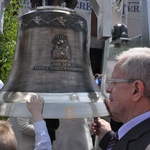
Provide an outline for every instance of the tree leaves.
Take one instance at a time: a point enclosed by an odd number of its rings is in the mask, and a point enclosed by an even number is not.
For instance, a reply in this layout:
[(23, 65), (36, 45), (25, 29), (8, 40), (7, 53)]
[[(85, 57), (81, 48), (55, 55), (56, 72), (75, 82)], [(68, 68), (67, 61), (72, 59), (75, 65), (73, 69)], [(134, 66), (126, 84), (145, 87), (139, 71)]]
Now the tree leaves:
[(6, 81), (10, 71), (12, 64), (15, 50), (16, 46), (17, 33), (18, 25), (18, 20), (19, 4), (19, 0), (12, 0), (5, 10), (4, 13), (4, 21), (3, 34), (0, 35), (0, 79), (4, 82)]

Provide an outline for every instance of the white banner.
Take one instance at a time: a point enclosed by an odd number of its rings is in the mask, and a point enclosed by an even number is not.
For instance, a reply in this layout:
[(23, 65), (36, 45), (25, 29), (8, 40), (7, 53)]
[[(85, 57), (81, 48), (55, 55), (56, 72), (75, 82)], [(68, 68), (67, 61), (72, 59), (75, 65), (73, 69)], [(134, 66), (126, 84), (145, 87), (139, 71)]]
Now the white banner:
[(4, 1), (1, 1), (0, 4), (0, 34), (4, 33), (3, 32), (3, 28), (4, 16)]
[(88, 46), (87, 44), (88, 51), (90, 49), (91, 37), (91, 19), (92, 7), (89, 0), (78, 0), (78, 2), (76, 8), (74, 10), (81, 16), (85, 19), (86, 19), (87, 23), (88, 31), (88, 36), (87, 34), (88, 38)]
[(0, 3), (0, 34), (4, 33), (3, 32), (4, 16), (4, 11), (7, 6), (11, 0), (1, 0)]

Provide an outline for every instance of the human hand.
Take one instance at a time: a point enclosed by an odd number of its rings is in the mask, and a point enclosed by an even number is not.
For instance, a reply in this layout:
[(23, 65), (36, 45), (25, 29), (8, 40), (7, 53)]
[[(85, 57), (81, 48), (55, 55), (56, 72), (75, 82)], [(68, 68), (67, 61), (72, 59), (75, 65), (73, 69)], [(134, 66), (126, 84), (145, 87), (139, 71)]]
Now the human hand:
[(109, 113), (112, 120), (114, 120), (116, 122), (121, 122), (121, 120), (120, 120), (116, 117), (113, 115), (112, 114), (110, 110), (110, 100), (109, 99), (105, 99), (104, 102)]
[(42, 114), (43, 110), (44, 103), (44, 99), (39, 96), (33, 96), (30, 98), (30, 102), (27, 101), (26, 104), (29, 111), (31, 112), (34, 123), (35, 122), (43, 120)]
[(92, 125), (92, 129), (93, 133), (95, 133), (99, 138), (101, 140), (105, 134), (111, 130), (111, 127), (109, 123), (103, 119), (99, 118), (97, 118)]

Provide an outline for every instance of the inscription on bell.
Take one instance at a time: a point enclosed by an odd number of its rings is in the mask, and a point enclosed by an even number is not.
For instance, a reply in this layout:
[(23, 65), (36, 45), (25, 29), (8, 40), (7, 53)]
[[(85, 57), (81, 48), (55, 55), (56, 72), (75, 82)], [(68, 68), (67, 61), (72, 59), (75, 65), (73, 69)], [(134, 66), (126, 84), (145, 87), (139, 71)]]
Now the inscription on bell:
[(86, 72), (84, 71), (86, 70), (81, 67), (72, 66), (72, 64), (70, 63), (63, 63), (59, 62), (61, 63), (53, 63), (49, 66), (35, 66), (31, 69), (33, 70), (37, 70), (50, 71), (69, 71), (82, 72)]
[(71, 66), (71, 63), (67, 62), (52, 62), (52, 64), (51, 62), (52, 66)]

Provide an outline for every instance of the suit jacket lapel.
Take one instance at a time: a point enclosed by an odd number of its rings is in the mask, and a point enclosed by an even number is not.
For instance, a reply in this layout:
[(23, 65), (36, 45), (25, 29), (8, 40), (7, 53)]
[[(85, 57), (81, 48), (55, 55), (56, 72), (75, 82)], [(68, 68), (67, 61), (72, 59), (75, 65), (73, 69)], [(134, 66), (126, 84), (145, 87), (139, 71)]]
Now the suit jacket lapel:
[(138, 138), (145, 133), (149, 131), (150, 131), (150, 118), (149, 118), (145, 120), (130, 130), (116, 143), (112, 149), (113, 150), (127, 150), (127, 148), (128, 142), (129, 142)]

